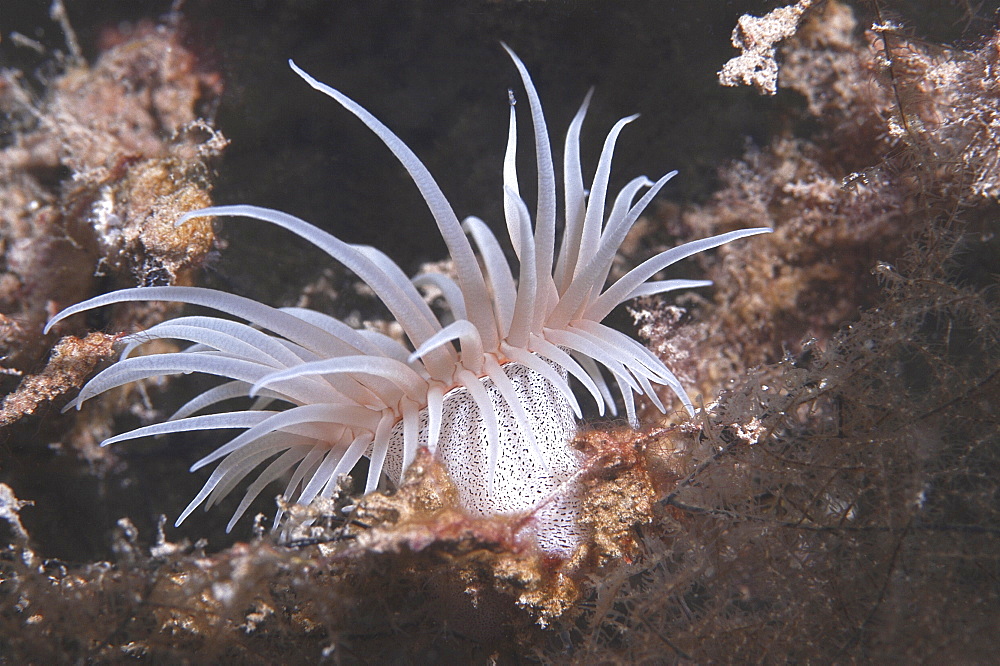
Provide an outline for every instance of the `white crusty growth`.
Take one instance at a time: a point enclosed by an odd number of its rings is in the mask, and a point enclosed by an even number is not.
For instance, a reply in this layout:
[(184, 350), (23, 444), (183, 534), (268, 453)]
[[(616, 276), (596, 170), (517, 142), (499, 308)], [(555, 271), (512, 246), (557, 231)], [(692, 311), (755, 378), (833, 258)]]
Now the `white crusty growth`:
[[(213, 207), (187, 214), (177, 224), (202, 216), (248, 217), (276, 224), (306, 239), (351, 270), (373, 289), (403, 328), (409, 347), (376, 332), (354, 329), (327, 315), (301, 308), (276, 309), (229, 293), (194, 287), (155, 287), (128, 289), (94, 298), (62, 311), (48, 325), (84, 310), (127, 301), (172, 300), (215, 309), (228, 317), (179, 317), (130, 336), (121, 361), (94, 377), (71, 404), (76, 405), (110, 388), (157, 375), (204, 371), (230, 380), (194, 398), (167, 421), (112, 437), (105, 444), (161, 433), (211, 429), (240, 429), (244, 432), (193, 465), (192, 470), (220, 461), (203, 488), (177, 520), (178, 524), (202, 503), (209, 507), (258, 467), (267, 464), (247, 489), (229, 529), (268, 483), (287, 477), (284, 495), (304, 504), (335, 491), (339, 475), (350, 472), (363, 455), (370, 459), (366, 492), (375, 490), (383, 474), (396, 484), (423, 445), (449, 469), (466, 509), (484, 515), (530, 513), (538, 544), (547, 552), (568, 556), (582, 538), (578, 523), (580, 454), (570, 446), (582, 410), (567, 380), (575, 376), (602, 412), (618, 413), (606, 376), (618, 387), (630, 424), (637, 425), (633, 393), (645, 394), (662, 410), (653, 385), (667, 385), (692, 414), (692, 405), (679, 382), (659, 358), (630, 337), (600, 323), (616, 306), (632, 298), (711, 284), (694, 280), (649, 281), (655, 274), (684, 257), (770, 229), (760, 228), (735, 231), (681, 245), (650, 258), (605, 289), (616, 252), (638, 217), (675, 172), (654, 181), (636, 177), (617, 194), (605, 218), (612, 153), (621, 129), (636, 116), (620, 120), (607, 136), (590, 189), (584, 187), (578, 139), (591, 94), (586, 97), (567, 132), (563, 161), (564, 227), (561, 245), (556, 245), (556, 183), (549, 137), (538, 96), (524, 64), (508, 49), (524, 84), (532, 117), (538, 185), (534, 224), (519, 191), (515, 162), (517, 131), (513, 104), (503, 171), (503, 199), (507, 230), (518, 265), (516, 278), (496, 237), (484, 222), (472, 216), (461, 222), (426, 167), (396, 135), (358, 104), (289, 63), (308, 84), (337, 101), (375, 132), (407, 170), (428, 205), (454, 262), (457, 280), (434, 274), (408, 279), (399, 266), (373, 247), (348, 244), (288, 213), (247, 205)], [(181, 352), (129, 358), (134, 347), (161, 337), (194, 343)], [(445, 326), (428, 306), (417, 287), (429, 284), (441, 289), (452, 320)], [(198, 414), (226, 400), (258, 398), (242, 410)]]

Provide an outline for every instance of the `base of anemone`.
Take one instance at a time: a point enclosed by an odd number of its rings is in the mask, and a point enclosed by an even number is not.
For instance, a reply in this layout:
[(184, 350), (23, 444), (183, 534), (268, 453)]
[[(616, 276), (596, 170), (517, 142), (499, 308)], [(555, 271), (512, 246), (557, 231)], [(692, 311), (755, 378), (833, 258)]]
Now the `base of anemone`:
[[(527, 423), (520, 423), (490, 378), (481, 379), (496, 412), (500, 431), (500, 450), (491, 476), (489, 439), (479, 408), (466, 388), (455, 388), (444, 397), (441, 431), (435, 455), (454, 483), (460, 506), (472, 515), (525, 517), (539, 547), (547, 553), (565, 558), (573, 554), (586, 532), (579, 522), (583, 498), (578, 478), (585, 456), (572, 445), (577, 432), (573, 409), (563, 394), (544, 377), (523, 365), (512, 362), (502, 366), (527, 417)], [(384, 469), (393, 483), (398, 483), (402, 464), (403, 441), (402, 424), (397, 424), (392, 434)], [(419, 446), (427, 446), (427, 412), (421, 410)], [(534, 433), (535, 447), (524, 435), (525, 428)]]

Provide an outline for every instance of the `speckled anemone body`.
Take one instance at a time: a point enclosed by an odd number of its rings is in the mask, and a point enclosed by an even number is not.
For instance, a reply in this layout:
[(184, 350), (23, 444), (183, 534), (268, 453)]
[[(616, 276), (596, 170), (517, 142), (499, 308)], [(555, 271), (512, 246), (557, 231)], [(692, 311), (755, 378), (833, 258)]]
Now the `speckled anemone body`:
[[(513, 103), (503, 170), (503, 201), (508, 234), (518, 266), (516, 277), (490, 227), (473, 216), (460, 222), (435, 180), (412, 151), (384, 125), (355, 102), (289, 63), (310, 86), (334, 99), (373, 130), (408, 171), (434, 217), (454, 263), (456, 279), (434, 274), (409, 278), (387, 256), (372, 247), (348, 244), (290, 214), (247, 205), (213, 207), (187, 214), (177, 224), (202, 216), (248, 217), (276, 224), (312, 242), (359, 276), (387, 306), (405, 333), (408, 345), (373, 331), (358, 330), (322, 313), (300, 308), (274, 308), (233, 294), (196, 287), (145, 287), (105, 294), (63, 310), (48, 326), (77, 312), (125, 301), (171, 301), (209, 307), (227, 317), (182, 316), (128, 337), (123, 359), (91, 379), (70, 406), (117, 386), (154, 376), (192, 372), (210, 373), (229, 380), (191, 400), (166, 421), (112, 437), (105, 444), (156, 434), (209, 429), (239, 429), (243, 432), (193, 465), (192, 471), (221, 460), (206, 483), (177, 521), (178, 525), (200, 504), (210, 505), (267, 462), (247, 488), (229, 529), (268, 483), (287, 477), (284, 495), (303, 504), (334, 493), (340, 476), (351, 471), (363, 455), (370, 459), (365, 492), (374, 491), (383, 477), (396, 484), (423, 445), (450, 471), (465, 509), (482, 515), (523, 514), (542, 550), (565, 557), (580, 543), (578, 474), (583, 458), (571, 445), (582, 409), (567, 379), (574, 376), (603, 412), (618, 413), (606, 376), (619, 389), (630, 423), (636, 427), (634, 393), (644, 394), (663, 410), (653, 385), (667, 385), (690, 413), (694, 410), (680, 383), (660, 359), (628, 336), (600, 323), (612, 309), (631, 298), (710, 284), (693, 280), (649, 281), (658, 272), (682, 258), (769, 229), (745, 229), (691, 242), (655, 255), (605, 289), (616, 251), (639, 216), (675, 171), (654, 182), (639, 176), (624, 186), (605, 215), (612, 153), (619, 133), (635, 116), (618, 121), (607, 136), (589, 192), (584, 187), (578, 139), (591, 94), (587, 95), (567, 131), (563, 162), (563, 241), (556, 245), (556, 183), (549, 137), (537, 92), (523, 63), (507, 48), (523, 82), (533, 123), (539, 196), (533, 221), (519, 191), (515, 163), (517, 132)], [(133, 348), (160, 337), (193, 343), (182, 352), (130, 357)], [(441, 291), (449, 312), (439, 319), (418, 290), (429, 284)], [(243, 409), (202, 413), (227, 401), (256, 398)]]

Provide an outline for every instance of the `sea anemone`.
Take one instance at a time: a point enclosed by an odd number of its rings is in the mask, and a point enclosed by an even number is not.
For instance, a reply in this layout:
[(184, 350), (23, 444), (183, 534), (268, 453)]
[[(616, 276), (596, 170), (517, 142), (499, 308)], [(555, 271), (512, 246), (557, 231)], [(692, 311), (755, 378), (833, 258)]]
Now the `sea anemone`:
[[(599, 412), (618, 413), (606, 376), (615, 382), (631, 425), (638, 426), (633, 393), (644, 395), (665, 412), (653, 385), (667, 385), (691, 415), (694, 409), (677, 378), (653, 353), (628, 336), (600, 323), (614, 308), (628, 299), (711, 284), (700, 280), (649, 281), (658, 272), (687, 256), (770, 229), (743, 229), (687, 243), (651, 257), (605, 289), (616, 252), (641, 213), (676, 171), (654, 182), (639, 176), (624, 186), (605, 217), (612, 154), (620, 132), (636, 115), (618, 121), (607, 136), (589, 192), (584, 186), (579, 149), (580, 130), (592, 93), (588, 93), (567, 130), (564, 157), (564, 225), (560, 244), (556, 242), (556, 184), (549, 136), (538, 96), (524, 64), (504, 45), (518, 70), (526, 92), (534, 130), (538, 198), (534, 224), (519, 191), (515, 162), (517, 135), (513, 95), (503, 173), (503, 202), (508, 235), (518, 263), (516, 279), (497, 238), (483, 221), (471, 216), (461, 223), (430, 172), (402, 140), (358, 104), (289, 63), (309, 85), (337, 101), (372, 130), (405, 167), (432, 212), (454, 264), (455, 279), (432, 273), (409, 279), (397, 264), (373, 247), (348, 244), (288, 213), (247, 205), (213, 207), (185, 214), (177, 223), (204, 216), (247, 217), (276, 224), (315, 244), (369, 285), (400, 324), (409, 346), (378, 332), (355, 329), (330, 316), (302, 308), (274, 308), (240, 296), (205, 288), (170, 286), (126, 289), (96, 297), (63, 310), (49, 322), (46, 332), (59, 320), (86, 310), (126, 301), (173, 301), (211, 308), (232, 318), (182, 316), (126, 337), (122, 359), (90, 380), (68, 408), (115, 387), (156, 376), (194, 372), (213, 374), (229, 380), (194, 397), (163, 423), (143, 427), (105, 440), (104, 445), (151, 435), (210, 429), (243, 429), (242, 433), (194, 464), (192, 471), (221, 460), (203, 487), (178, 518), (178, 525), (199, 505), (211, 506), (260, 466), (270, 461), (250, 484), (227, 529), (231, 528), (266, 485), (287, 475), (284, 497), (304, 504), (336, 492), (339, 477), (351, 471), (363, 456), (369, 459), (365, 493), (374, 491), (382, 478), (396, 485), (423, 446), (450, 472), (464, 509), (478, 515), (522, 515), (541, 550), (567, 557), (581, 541), (579, 473), (584, 460), (572, 444), (582, 410), (567, 377), (574, 377), (596, 402)], [(161, 337), (193, 343), (181, 352), (129, 357), (134, 348)], [(447, 312), (438, 317), (418, 289), (431, 284), (442, 293)], [(256, 399), (243, 409), (202, 414), (203, 410), (237, 398)]]

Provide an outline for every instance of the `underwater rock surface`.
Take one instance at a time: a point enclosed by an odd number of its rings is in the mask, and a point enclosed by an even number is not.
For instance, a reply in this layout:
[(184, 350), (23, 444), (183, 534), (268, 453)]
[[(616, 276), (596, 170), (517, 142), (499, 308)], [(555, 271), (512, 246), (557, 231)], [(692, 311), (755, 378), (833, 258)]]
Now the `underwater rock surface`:
[[(88, 64), (70, 62), (58, 28), (43, 13), (18, 31), (39, 40), (47, 55), (32, 57), (14, 49), (7, 33), (0, 54), (25, 73), (0, 83), (0, 103), (13, 125), (1, 144), (5, 404), (0, 520), (7, 545), (0, 560), (0, 653), (22, 660), (983, 661), (993, 658), (993, 629), (1000, 618), (999, 37), (985, 16), (941, 15), (942, 3), (824, 3), (805, 12), (795, 33), (775, 46), (777, 95), (719, 88), (714, 75), (736, 53), (728, 39), (740, 13), (765, 16), (774, 6), (747, 2), (726, 13), (693, 2), (657, 11), (656, 3), (588, 12), (555, 3), (486, 3), (447, 19), (417, 1), (382, 59), (422, 53), (454, 61), (456, 34), (473, 44), (463, 70), (393, 77), (375, 68), (368, 27), (399, 3), (372, 3), (337, 15), (308, 3), (271, 3), (260, 13), (224, 17), (234, 29), (212, 37), (213, 3), (188, 2), (183, 14), (132, 29), (93, 4), (66, 2)], [(339, 164), (338, 134), (296, 120), (302, 103), (280, 82), (268, 90), (291, 106), (253, 103), (252, 79), (280, 80), (239, 55), (254, 50), (280, 63), (298, 41), (297, 54), (342, 70), (340, 83), (377, 79), (414, 134), (412, 146), (443, 179), (465, 178), (476, 211), (498, 161), (481, 147), (501, 140), (453, 141), (496, 105), (501, 128), (507, 102), (452, 103), (474, 93), (481, 77), (471, 66), (505, 39), (533, 62), (539, 90), (566, 93), (568, 120), (585, 89), (566, 89), (560, 73), (593, 71), (600, 96), (646, 116), (676, 112), (679, 140), (650, 137), (623, 173), (678, 164), (686, 191), (648, 213), (615, 266), (620, 275), (638, 260), (675, 241), (746, 226), (774, 226), (766, 244), (724, 248), (681, 277), (714, 279), (708, 295), (667, 306), (655, 299), (631, 307), (647, 342), (688, 385), (700, 387), (704, 409), (694, 420), (639, 415), (650, 428), (638, 433), (611, 424), (583, 430), (584, 522), (592, 533), (577, 561), (556, 565), (519, 541), (516, 518), (477, 518), (459, 510), (453, 483), (433, 461), (419, 460), (397, 494), (287, 509), (303, 526), (288, 547), (243, 533), (235, 545), (222, 539), (226, 510), (179, 533), (159, 526), (156, 516), (184, 506), (200, 480), (188, 474), (177, 447), (209, 446), (194, 439), (152, 442), (142, 451), (99, 450), (93, 444), (124, 425), (154, 419), (137, 390), (101, 402), (80, 419), (57, 415), (61, 404), (129, 327), (155, 323), (164, 312), (122, 311), (90, 325), (106, 333), (60, 344), (37, 335), (50, 307), (124, 285), (233, 283), (264, 295), (259, 300), (313, 307), (387, 327), (365, 291), (341, 273), (267, 264), (260, 253), (277, 238), (226, 234), (227, 248), (205, 226), (193, 237), (161, 237), (163, 226), (120, 226), (105, 211), (129, 204), (123, 220), (169, 220), (206, 203), (216, 178), (227, 201), (259, 188), (261, 201), (338, 225), (329, 198), (300, 203), (279, 198), (296, 178), (338, 181), (329, 171), (359, 170), (364, 180), (396, 183), (368, 163)], [(415, 268), (443, 253), (425, 243), (426, 222), (371, 207), (386, 191), (349, 192), (358, 243), (366, 233), (395, 237), (389, 253)], [(139, 68), (138, 99), (90, 82), (88, 103), (58, 102), (84, 82), (136, 60), (181, 63), (169, 72)], [(101, 110), (85, 134), (32, 115)], [(604, 67), (570, 61), (567, 45), (581, 32)], [(427, 114), (469, 108), (421, 145)], [(229, 138), (290, 134), (223, 145), (215, 127), (189, 124), (213, 116)], [(192, 392), (182, 385), (147, 386), (167, 402)], [(260, 115), (233, 123), (234, 108), (259, 107)], [(463, 82), (434, 101), (441, 77)], [(366, 215), (399, 222), (389, 233)], [(943, 36), (930, 31), (947, 24), (965, 31)], [(56, 258), (73, 277), (52, 276)]]

